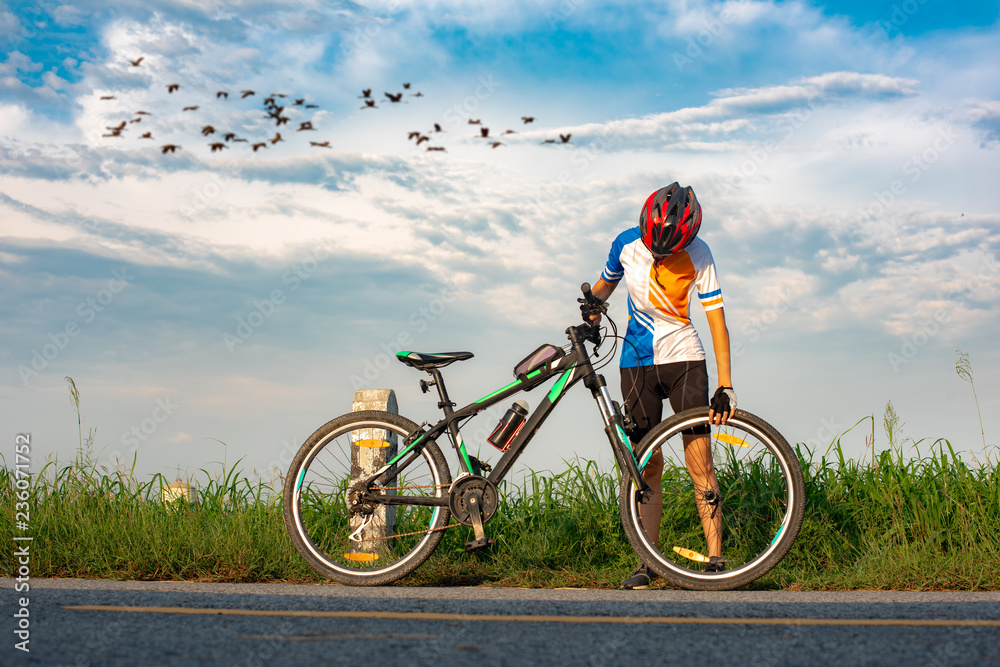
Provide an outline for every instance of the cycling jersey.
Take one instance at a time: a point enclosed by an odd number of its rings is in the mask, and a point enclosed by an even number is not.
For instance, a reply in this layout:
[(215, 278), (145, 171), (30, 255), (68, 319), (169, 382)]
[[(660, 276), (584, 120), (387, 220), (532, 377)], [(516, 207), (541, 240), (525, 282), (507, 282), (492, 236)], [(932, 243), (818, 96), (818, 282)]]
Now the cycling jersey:
[(629, 321), (620, 362), (622, 368), (653, 365), (681, 361), (705, 360), (705, 352), (689, 317), (689, 302), (693, 290), (707, 312), (724, 306), (711, 251), (705, 242), (696, 237), (684, 250), (656, 261), (641, 239), (639, 226), (619, 234), (613, 243), (602, 278), (607, 283), (617, 283), (624, 277), (628, 293)]

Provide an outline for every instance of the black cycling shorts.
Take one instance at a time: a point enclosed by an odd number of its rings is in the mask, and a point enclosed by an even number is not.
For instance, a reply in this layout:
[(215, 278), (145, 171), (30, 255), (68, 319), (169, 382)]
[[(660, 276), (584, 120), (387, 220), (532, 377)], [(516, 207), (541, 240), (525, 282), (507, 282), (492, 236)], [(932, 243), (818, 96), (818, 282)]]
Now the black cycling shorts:
[[(642, 367), (621, 368), (621, 390), (626, 404), (636, 424), (636, 428), (628, 435), (635, 445), (647, 433), (662, 420), (663, 401), (668, 398), (674, 413), (692, 408), (709, 406), (707, 365), (704, 360), (675, 362)], [(690, 429), (690, 434), (704, 435), (710, 433), (707, 425)]]

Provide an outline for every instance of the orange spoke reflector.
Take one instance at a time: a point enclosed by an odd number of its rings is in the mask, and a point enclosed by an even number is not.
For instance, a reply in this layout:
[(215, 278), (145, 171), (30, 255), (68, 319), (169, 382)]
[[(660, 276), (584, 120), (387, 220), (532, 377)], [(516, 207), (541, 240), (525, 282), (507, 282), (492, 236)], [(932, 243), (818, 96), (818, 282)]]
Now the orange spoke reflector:
[(376, 448), (387, 448), (391, 445), (385, 440), (364, 439), (356, 441), (354, 444), (359, 447)]
[(674, 551), (685, 558), (698, 562), (706, 563), (709, 562), (709, 558), (695, 551), (674, 545), (673, 550)]
[(377, 554), (373, 553), (368, 553), (357, 552), (353, 553), (345, 553), (344, 558), (352, 561), (369, 562), (375, 561), (379, 558)]
[(717, 433), (712, 436), (725, 443), (732, 445), (746, 448), (750, 445), (743, 440), (735, 436), (723, 433)]

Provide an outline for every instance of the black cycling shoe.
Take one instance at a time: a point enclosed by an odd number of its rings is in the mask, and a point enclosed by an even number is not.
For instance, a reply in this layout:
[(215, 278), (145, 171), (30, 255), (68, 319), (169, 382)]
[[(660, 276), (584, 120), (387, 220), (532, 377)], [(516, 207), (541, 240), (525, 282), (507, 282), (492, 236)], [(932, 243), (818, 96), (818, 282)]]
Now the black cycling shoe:
[(720, 557), (710, 557), (709, 561), (706, 565), (704, 569), (705, 572), (712, 572), (717, 573), (725, 571), (725, 561)]
[(626, 579), (622, 583), (622, 589), (641, 590), (648, 589), (649, 586), (654, 576), (645, 563), (641, 563), (637, 569)]

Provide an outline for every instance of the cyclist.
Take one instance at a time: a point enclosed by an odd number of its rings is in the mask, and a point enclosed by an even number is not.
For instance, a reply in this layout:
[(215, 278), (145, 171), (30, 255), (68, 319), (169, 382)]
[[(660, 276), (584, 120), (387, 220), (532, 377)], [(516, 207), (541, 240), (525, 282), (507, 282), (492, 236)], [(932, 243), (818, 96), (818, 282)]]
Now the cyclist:
[[(710, 422), (723, 425), (735, 412), (736, 400), (730, 376), (730, 343), (714, 261), (708, 245), (697, 237), (703, 213), (692, 188), (674, 183), (649, 195), (640, 212), (639, 226), (623, 232), (614, 240), (605, 269), (591, 292), (605, 302), (623, 278), (628, 292), (629, 321), (620, 361), (622, 395), (636, 424), (628, 436), (635, 445), (662, 419), (663, 400), (668, 398), (674, 412), (710, 405)], [(723, 571), (719, 488), (713, 470), (708, 426), (683, 435), (685, 462), (695, 488), (696, 504), (707, 541), (710, 560), (705, 571)], [(640, 506), (640, 516), (648, 538), (657, 545), (662, 511), (662, 455), (658, 452), (643, 469), (644, 480), (654, 490), (651, 498)], [(694, 291), (705, 309), (717, 363), (719, 386), (709, 404), (707, 367), (704, 349), (689, 317), (689, 299)], [(654, 574), (642, 562), (621, 587), (629, 589), (647, 588)], [(584, 303), (585, 317), (599, 324), (601, 313), (590, 313)]]

